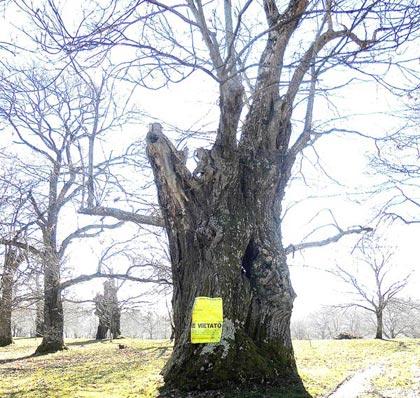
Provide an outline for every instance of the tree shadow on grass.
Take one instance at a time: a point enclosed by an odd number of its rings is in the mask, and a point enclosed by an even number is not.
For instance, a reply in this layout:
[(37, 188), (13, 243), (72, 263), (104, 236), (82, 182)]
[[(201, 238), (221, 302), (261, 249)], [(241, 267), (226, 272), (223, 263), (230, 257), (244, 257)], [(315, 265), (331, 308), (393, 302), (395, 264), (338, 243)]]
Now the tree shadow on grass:
[(80, 346), (89, 345), (93, 344), (98, 343), (108, 342), (110, 340), (102, 340), (90, 339), (88, 340), (78, 341), (67, 343), (66, 342), (66, 346)]
[(174, 347), (171, 345), (167, 346), (155, 346), (143, 348), (136, 348), (137, 351), (156, 351), (163, 350), (165, 351), (169, 349), (171, 349)]
[(380, 341), (388, 343), (393, 343), (397, 345), (397, 348), (404, 349), (408, 348), (407, 344), (403, 341), (395, 340), (393, 339), (384, 338), (380, 339), (375, 339), (376, 341)]
[[(131, 347), (129, 343), (128, 344), (123, 342), (122, 341), (123, 348), (132, 348), (136, 350), (137, 351), (156, 351), (163, 350), (164, 352), (168, 350), (168, 349), (172, 349), (174, 347), (172, 345), (164, 346), (155, 346), (153, 345), (149, 347), (141, 348), (135, 347)], [(113, 341), (117, 341), (120, 342), (120, 340), (115, 340), (117, 339), (112, 340), (112, 341), (108, 339), (98, 340), (92, 339), (90, 340), (78, 341), (67, 343), (66, 342), (66, 346), (80, 346), (89, 345), (97, 343), (109, 343)]]
[(4, 359), (0, 359), (0, 365), (5, 364), (12, 363), (18, 361), (27, 359), (35, 357), (39, 355), (32, 354), (31, 354), (16, 358)]

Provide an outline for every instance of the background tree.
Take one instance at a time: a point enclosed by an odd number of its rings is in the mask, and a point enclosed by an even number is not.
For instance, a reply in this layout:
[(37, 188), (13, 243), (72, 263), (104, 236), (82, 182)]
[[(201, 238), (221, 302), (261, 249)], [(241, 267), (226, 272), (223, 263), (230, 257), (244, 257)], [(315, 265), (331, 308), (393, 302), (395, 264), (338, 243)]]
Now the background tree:
[(121, 335), (121, 310), (117, 295), (118, 288), (117, 287), (114, 280), (109, 280), (104, 282), (103, 286), (104, 290), (103, 294), (98, 294), (95, 298), (95, 313), (98, 317), (99, 323), (96, 335), (96, 340), (102, 340), (106, 338), (108, 331), (109, 331), (111, 338), (116, 339)]
[(344, 309), (333, 305), (329, 305), (321, 307), (321, 309), (309, 314), (303, 318), (292, 320), (292, 337), (299, 340), (308, 339), (335, 339), (341, 334), (357, 337), (368, 337), (375, 334), (376, 328), (372, 328), (372, 323), (369, 314), (363, 309), (357, 307)]
[[(168, 236), (172, 266), (175, 343), (173, 354), (164, 371), (166, 386), (184, 389), (213, 388), (244, 382), (300, 386), (290, 336), (290, 318), (295, 294), (291, 285), (286, 256), (295, 250), (296, 245), (286, 246), (282, 243), (281, 209), (294, 164), (301, 151), (322, 135), (322, 131), (315, 130), (312, 123), (316, 85), (321, 73), (348, 66), (383, 83), (383, 78), (368, 68), (373, 59), (377, 66), (400, 46), (416, 33), (418, 16), (415, 4), (409, 1), (365, 2), (341, 1), (310, 2), (303, 0), (293, 0), (280, 5), (276, 1), (266, 0), (261, 3), (223, 1), (223, 11), (208, 2), (188, 1), (185, 5), (171, 6), (155, 2), (136, 2), (120, 6), (115, 1), (77, 26), (77, 30), (67, 26), (55, 3), (49, 2), (46, 8), (33, 14), (36, 21), (47, 34), (42, 44), (48, 52), (59, 46), (68, 54), (88, 54), (88, 59), (98, 63), (98, 56), (117, 46), (131, 48), (133, 57), (122, 66), (128, 78), (144, 86), (160, 85), (157, 75), (168, 81), (183, 80), (193, 69), (202, 71), (215, 81), (219, 90), (219, 124), (212, 148), (196, 150), (197, 164), (193, 172), (186, 165), (185, 153), (177, 150), (158, 123), (152, 123), (147, 136), (147, 152), (157, 188), (161, 217), (135, 214), (94, 206), (83, 212), (103, 216), (107, 215), (140, 223), (165, 227)], [(192, 302), (197, 295), (223, 297), (225, 319), (221, 344), (213, 346), (192, 346), (189, 341)], [(267, 27), (257, 33), (248, 29), (251, 10), (264, 14)], [(338, 228), (336, 236), (317, 242), (305, 242), (299, 249), (330, 243), (351, 232), (362, 232), (364, 228), (354, 228), (349, 231)], [(300, 129), (291, 117), (302, 101), (307, 106), (303, 111), (304, 126)], [(308, 39), (296, 46), (296, 32)]]
[(64, 334), (66, 338), (83, 338), (91, 340), (97, 330), (97, 318), (95, 315), (90, 301), (86, 302), (86, 300), (74, 300), (64, 297), (63, 304), (65, 322), (64, 325)]
[(414, 338), (418, 338), (420, 335), (420, 322), (419, 320), (420, 304), (417, 300), (398, 298), (393, 298), (389, 302), (384, 311), (384, 333), (387, 338), (393, 339), (402, 336)]
[[(106, 79), (103, 75), (98, 87), (90, 85), (74, 76), (67, 75), (51, 81), (47, 77), (47, 72), (32, 68), (28, 71), (18, 68), (12, 80), (3, 83), (4, 87), (0, 100), (0, 115), (12, 130), (16, 140), (26, 151), (25, 155), (16, 156), (10, 155), (10, 161), (14, 161), (18, 170), (30, 180), (32, 185), (27, 194), (39, 231), (38, 244), (30, 246), (33, 253), (38, 256), (42, 268), (44, 285), (44, 320), (43, 341), (36, 351), (39, 353), (52, 352), (63, 348), (63, 316), (61, 294), (61, 276), (66, 249), (76, 239), (96, 236), (106, 229), (119, 227), (122, 223), (106, 224), (102, 222), (80, 226), (75, 222), (73, 227), (65, 229), (62, 223), (62, 213), (78, 200), (82, 190), (84, 174), (83, 153), (83, 142), (89, 140), (86, 132), (89, 128), (95, 131), (91, 134), (99, 135), (116, 125), (121, 121), (115, 113), (109, 118), (101, 105), (104, 100), (102, 96)], [(9, 242), (17, 247), (26, 246), (20, 241)], [(112, 112), (112, 103), (105, 106), (107, 111)], [(87, 143), (85, 156), (88, 157)]]
[[(18, 289), (18, 282), (22, 283), (23, 278), (27, 282), (26, 278), (32, 271), (29, 266), (25, 270), (21, 267), (20, 273), (17, 272), (19, 268), (25, 260), (28, 260), (29, 252), (28, 248), (25, 243), (27, 238), (31, 233), (31, 224), (34, 222), (28, 214), (28, 197), (25, 191), (28, 187), (27, 185), (18, 181), (18, 177), (14, 168), (5, 167), (1, 169), (0, 180), (0, 210), (1, 214), (0, 223), (0, 243), (1, 251), (4, 257), (3, 265), (0, 270), (0, 346), (4, 346), (12, 343), (12, 311), (18, 302), (30, 299), (32, 297), (22, 294), (20, 298), (17, 293)], [(16, 241), (21, 241), (18, 246), (13, 245)]]
[[(376, 331), (375, 338), (379, 339), (383, 339), (384, 321), (384, 312), (387, 307), (403, 289), (407, 285), (410, 274), (403, 277), (400, 275), (395, 276), (395, 269), (396, 265), (392, 263), (392, 251), (379, 246), (379, 241), (366, 240), (362, 241), (363, 246), (360, 249), (360, 256), (357, 257), (358, 264), (352, 269), (342, 266), (337, 266), (337, 270), (334, 273), (351, 288), (351, 292), (355, 298), (349, 303), (343, 305), (342, 307), (355, 307), (362, 308), (374, 314), (376, 322)], [(394, 267), (394, 275), (390, 272)]]
[(4, 261), (3, 270), (0, 282), (0, 290), (1, 294), (0, 301), (0, 346), (5, 346), (12, 343), (12, 326), (11, 319), (12, 315), (13, 289), (13, 284), (16, 271), (19, 266), (24, 259), (23, 251), (14, 247), (6, 246), (4, 252)]

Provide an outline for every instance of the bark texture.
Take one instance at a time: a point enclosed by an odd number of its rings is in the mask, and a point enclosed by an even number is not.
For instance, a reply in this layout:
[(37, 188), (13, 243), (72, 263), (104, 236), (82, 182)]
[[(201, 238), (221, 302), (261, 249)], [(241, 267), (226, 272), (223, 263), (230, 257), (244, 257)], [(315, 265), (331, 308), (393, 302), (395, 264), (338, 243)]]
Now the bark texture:
[(37, 302), (36, 306), (36, 310), (35, 329), (35, 337), (43, 337), (44, 331), (44, 324), (43, 317), (44, 319), (43, 312), (43, 302)]
[[(147, 138), (148, 154), (154, 173), (169, 240), (173, 277), (173, 302), (175, 333), (175, 344), (173, 354), (164, 371), (166, 386), (184, 390), (195, 389), (209, 389), (241, 384), (300, 385), (294, 358), (289, 326), (295, 292), (292, 288), (284, 250), (282, 246), (279, 213), (280, 152), (262, 147), (256, 149), (246, 146), (235, 153), (221, 153), (216, 145), (213, 151), (204, 151), (198, 169), (203, 171), (200, 175), (188, 172), (181, 155), (163, 134), (159, 124), (152, 124)], [(196, 296), (223, 297), (224, 324), (221, 344), (190, 344), (190, 326), (193, 301)], [(249, 128), (260, 128), (251, 122)]]
[(106, 339), (107, 333), (108, 333), (108, 329), (107, 325), (102, 322), (100, 318), (95, 339), (98, 340), (102, 340)]
[(6, 246), (5, 251), (3, 274), (1, 279), (0, 288), (1, 295), (0, 298), (0, 347), (6, 346), (13, 343), (12, 334), (12, 327), (11, 322), (13, 302), (13, 291), (14, 277), (18, 267), (24, 258), (23, 254), (18, 251), (20, 250), (13, 247)]

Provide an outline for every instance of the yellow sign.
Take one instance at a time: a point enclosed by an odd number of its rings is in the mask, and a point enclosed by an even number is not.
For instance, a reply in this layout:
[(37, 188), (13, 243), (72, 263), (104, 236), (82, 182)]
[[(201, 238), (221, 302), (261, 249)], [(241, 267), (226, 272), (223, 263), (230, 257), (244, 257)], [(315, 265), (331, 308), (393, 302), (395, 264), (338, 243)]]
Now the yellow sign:
[(223, 307), (222, 298), (196, 297), (194, 303), (192, 313), (191, 336), (191, 343), (195, 344), (202, 343), (215, 343), (220, 342), (222, 333), (223, 319)]

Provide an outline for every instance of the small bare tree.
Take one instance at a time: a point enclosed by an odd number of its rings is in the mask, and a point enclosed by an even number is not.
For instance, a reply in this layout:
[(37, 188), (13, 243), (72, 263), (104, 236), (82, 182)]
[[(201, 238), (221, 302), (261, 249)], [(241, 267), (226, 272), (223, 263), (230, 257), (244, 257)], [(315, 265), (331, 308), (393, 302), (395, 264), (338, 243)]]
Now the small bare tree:
[(296, 339), (331, 339), (336, 338), (341, 334), (348, 336), (367, 336), (371, 332), (370, 321), (365, 310), (356, 307), (343, 309), (333, 305), (328, 305), (312, 313), (308, 314), (303, 318), (292, 321), (292, 330)]
[(339, 265), (333, 273), (348, 285), (351, 289), (351, 293), (354, 297), (353, 301), (340, 306), (345, 307), (355, 307), (362, 308), (374, 314), (376, 321), (376, 333), (375, 338), (379, 339), (383, 339), (384, 323), (384, 311), (388, 306), (404, 288), (408, 282), (410, 274), (403, 277), (394, 278), (390, 277), (390, 271), (397, 266), (392, 261), (393, 252), (378, 245), (379, 241), (373, 241), (369, 239), (362, 240), (363, 244), (359, 250), (360, 254), (357, 258), (357, 269), (351, 270)]

